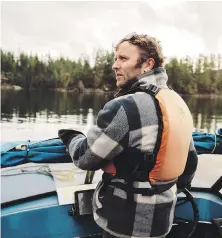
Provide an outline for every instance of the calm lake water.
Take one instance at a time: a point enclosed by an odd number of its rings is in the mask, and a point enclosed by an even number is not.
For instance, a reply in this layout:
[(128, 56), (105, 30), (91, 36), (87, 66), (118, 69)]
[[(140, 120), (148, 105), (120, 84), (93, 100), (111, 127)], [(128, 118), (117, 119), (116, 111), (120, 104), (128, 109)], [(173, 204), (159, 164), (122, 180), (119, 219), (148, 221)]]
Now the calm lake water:
[[(12, 141), (42, 140), (57, 137), (58, 130), (63, 128), (74, 128), (86, 133), (91, 126), (96, 123), (96, 117), (99, 111), (105, 104), (105, 103), (113, 98), (113, 94), (83, 94), (73, 93), (51, 92), (35, 91), (31, 92), (19, 91), (2, 91), (1, 98), (1, 142)], [(222, 98), (211, 98), (183, 97), (192, 113), (194, 123), (195, 131), (213, 132), (222, 127)], [(197, 173), (193, 182), (193, 185), (210, 187), (221, 175), (222, 159), (222, 155), (207, 155), (204, 157), (200, 156)]]
[[(31, 91), (33, 92), (20, 91), (2, 90), (1, 95), (1, 117), (2, 141), (23, 140), (29, 139), (34, 140), (57, 137), (57, 130), (63, 128), (74, 128), (79, 129), (85, 132), (94, 124), (96, 123), (96, 117), (99, 111), (105, 104), (105, 103), (113, 98), (113, 94), (87, 94), (41, 91)], [(198, 131), (202, 130), (206, 132), (214, 132), (217, 128), (222, 127), (222, 98), (211, 98), (183, 97), (191, 111), (193, 117), (195, 130)]]

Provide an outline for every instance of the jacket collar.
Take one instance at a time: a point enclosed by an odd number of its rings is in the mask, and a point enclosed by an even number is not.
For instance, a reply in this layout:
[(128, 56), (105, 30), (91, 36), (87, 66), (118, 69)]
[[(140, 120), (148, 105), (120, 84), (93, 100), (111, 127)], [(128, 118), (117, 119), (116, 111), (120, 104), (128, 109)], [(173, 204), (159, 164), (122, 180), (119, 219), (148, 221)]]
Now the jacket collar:
[(156, 86), (160, 88), (168, 88), (167, 83), (168, 77), (166, 73), (166, 71), (163, 67), (159, 67), (144, 73), (140, 75), (136, 78), (128, 81), (128, 82), (123, 89), (122, 87), (114, 96), (115, 98), (120, 96), (128, 94), (133, 91), (140, 90), (142, 90), (146, 88), (151, 84)]

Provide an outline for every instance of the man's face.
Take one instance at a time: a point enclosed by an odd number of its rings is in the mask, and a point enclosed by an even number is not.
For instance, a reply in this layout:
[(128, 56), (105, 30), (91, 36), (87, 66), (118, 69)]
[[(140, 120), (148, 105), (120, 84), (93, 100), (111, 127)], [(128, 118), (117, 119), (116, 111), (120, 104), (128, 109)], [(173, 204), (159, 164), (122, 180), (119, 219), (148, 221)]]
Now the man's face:
[(115, 72), (117, 82), (116, 83), (117, 87), (121, 88), (131, 79), (136, 77), (141, 74), (141, 68), (136, 68), (137, 63), (140, 56), (140, 54), (139, 50), (137, 46), (133, 45), (126, 41), (123, 41), (117, 48), (115, 54), (115, 61), (112, 67), (112, 68)]

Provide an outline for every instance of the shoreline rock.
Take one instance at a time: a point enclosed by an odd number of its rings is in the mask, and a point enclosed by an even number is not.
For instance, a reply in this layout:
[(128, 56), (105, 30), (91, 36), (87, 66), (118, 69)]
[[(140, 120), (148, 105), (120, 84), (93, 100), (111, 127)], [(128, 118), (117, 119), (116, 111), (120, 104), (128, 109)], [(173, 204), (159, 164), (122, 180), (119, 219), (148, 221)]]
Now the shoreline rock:
[[(92, 93), (103, 94), (112, 93), (112, 94), (116, 93), (116, 90), (105, 90), (97, 88), (98, 89), (86, 88), (80, 88), (82, 89), (76, 88), (65, 89), (63, 88), (57, 88), (41, 89), (33, 88), (29, 90), (31, 91), (35, 91), (42, 90), (46, 91), (65, 92), (84, 93)], [(221, 98), (222, 96), (222, 95), (218, 93), (216, 94), (179, 94), (183, 97), (188, 97), (209, 98)], [(17, 85), (12, 85), (4, 83), (5, 84), (1, 84), (1, 90), (15, 90), (15, 91), (19, 90), (23, 90), (25, 89)]]
[(23, 90), (23, 88), (17, 85), (3, 84), (1, 84), (1, 91), (2, 89), (5, 90)]

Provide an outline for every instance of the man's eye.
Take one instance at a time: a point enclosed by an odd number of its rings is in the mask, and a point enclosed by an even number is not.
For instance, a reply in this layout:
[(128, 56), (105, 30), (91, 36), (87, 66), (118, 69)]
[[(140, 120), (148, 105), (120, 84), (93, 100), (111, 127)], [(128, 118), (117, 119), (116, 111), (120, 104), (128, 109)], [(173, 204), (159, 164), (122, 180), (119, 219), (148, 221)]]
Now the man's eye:
[(122, 56), (118, 57), (121, 59), (119, 60), (127, 60), (127, 58)]

